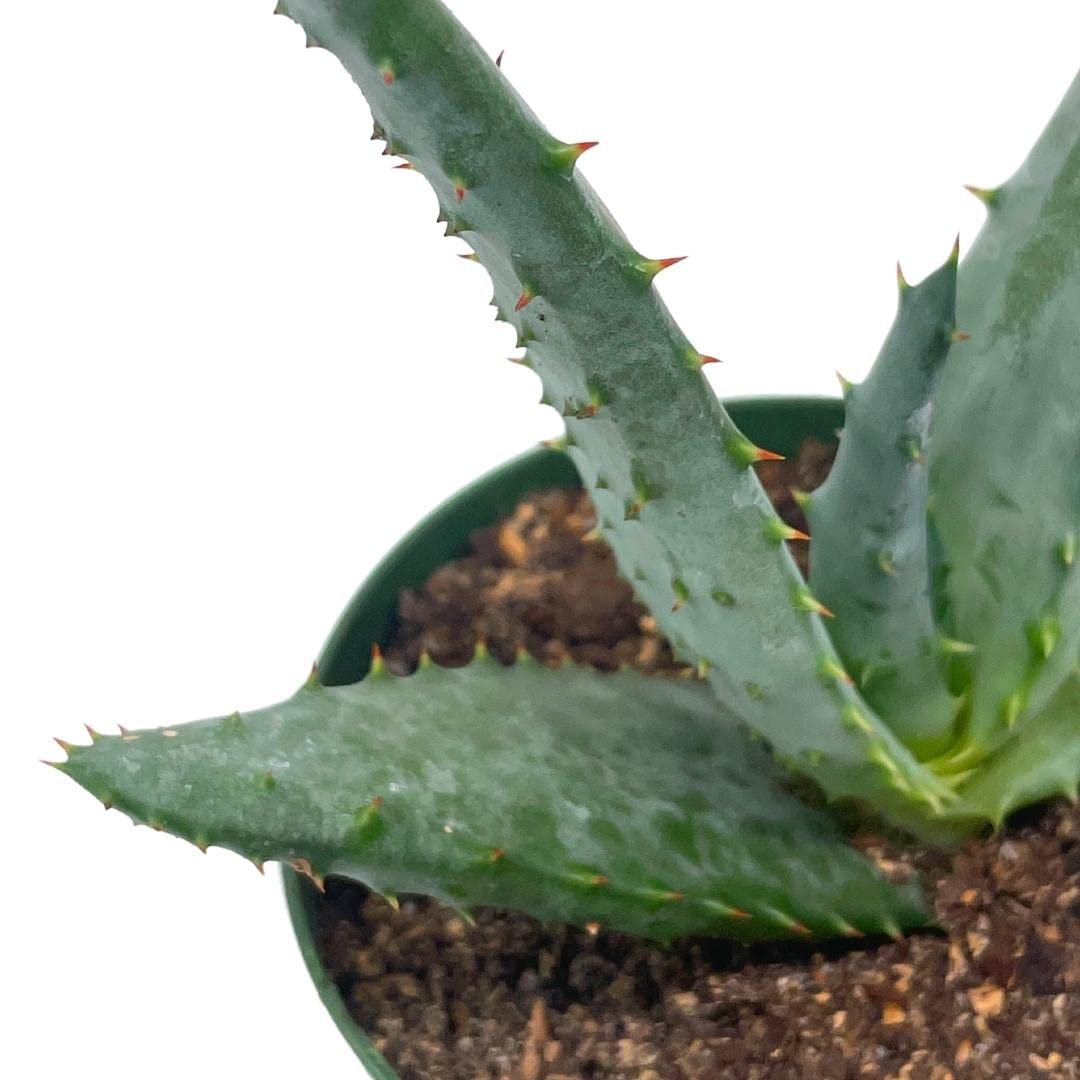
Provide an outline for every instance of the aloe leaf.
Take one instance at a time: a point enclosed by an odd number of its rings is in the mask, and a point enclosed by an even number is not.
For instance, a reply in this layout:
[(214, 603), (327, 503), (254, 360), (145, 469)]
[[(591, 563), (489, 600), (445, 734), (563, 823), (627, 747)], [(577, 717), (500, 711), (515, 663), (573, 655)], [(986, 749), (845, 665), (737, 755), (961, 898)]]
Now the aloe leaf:
[(907, 746), (926, 756), (946, 749), (953, 740), (959, 701), (946, 684), (948, 650), (957, 644), (943, 638), (936, 622), (930, 580), (926, 506), (928, 486), (927, 445), (935, 386), (954, 342), (957, 248), (946, 263), (915, 287), (899, 276), (899, 307), (893, 327), (865, 382), (845, 388), (845, 423), (836, 460), (825, 483), (805, 499), (805, 511), (811, 528), (810, 579), (812, 590), (837, 616), (830, 629), (835, 643), (867, 699)]
[(998, 190), (977, 192), (987, 206), (987, 221), (959, 271), (958, 324), (971, 337), (946, 368), (937, 396), (930, 449), (930, 516), (939, 544), (936, 569), (942, 625), (947, 634), (975, 646), (966, 667), (971, 709), (960, 745), (938, 765), (941, 769), (967, 770), (1043, 709), (1076, 667), (1080, 645), (1080, 571), (1074, 557), (1080, 525), (1080, 114), (1080, 81), (1078, 77), (1021, 169)]
[(205, 846), (220, 845), (261, 863), (271, 859), (291, 863), (319, 880), (329, 873), (353, 877), (383, 893), (420, 892), (461, 907), (491, 905), (522, 910), (544, 920), (601, 925), (663, 941), (697, 933), (745, 939), (899, 931), (926, 919), (916, 889), (890, 886), (848, 845), (825, 814), (808, 809), (784, 789), (782, 773), (700, 682), (565, 667), (555, 671), (525, 660), (508, 669), (487, 658), (459, 670), (426, 666), (405, 679), (378, 669), (357, 685), (330, 688), (312, 682), (279, 706), (192, 724), (95, 738), (91, 746), (69, 746), (69, 759), (57, 766), (99, 798), (141, 822)]
[(681, 657), (702, 667), (722, 701), (767, 738), (786, 762), (814, 778), (830, 796), (866, 797), (882, 813), (921, 832), (952, 798), (952, 791), (914, 758), (851, 685), (821, 619), (825, 607), (807, 590), (785, 545), (787, 536), (750, 466), (767, 454), (739, 433), (701, 373), (710, 359), (685, 339), (653, 287), (653, 278), (677, 260), (647, 258), (634, 249), (574, 165), (587, 143), (564, 143), (546, 132), (492, 60), (437, 0), (282, 0), (277, 10), (301, 24), (310, 43), (335, 53), (369, 99), (379, 136), (432, 183), (450, 234), (466, 241), (493, 277), (498, 315), (513, 326), (549, 402), (566, 417), (568, 447), (597, 506), (602, 531), (625, 573)]
[(1042, 711), (1027, 722), (1023, 729), (1002, 745), (972, 773), (971, 778), (960, 789), (964, 805), (974, 820), (989, 820), (999, 827), (1014, 809), (1053, 797), (1064, 797), (1076, 803), (1080, 784), (1080, 677), (1074, 675), (1066, 680)]

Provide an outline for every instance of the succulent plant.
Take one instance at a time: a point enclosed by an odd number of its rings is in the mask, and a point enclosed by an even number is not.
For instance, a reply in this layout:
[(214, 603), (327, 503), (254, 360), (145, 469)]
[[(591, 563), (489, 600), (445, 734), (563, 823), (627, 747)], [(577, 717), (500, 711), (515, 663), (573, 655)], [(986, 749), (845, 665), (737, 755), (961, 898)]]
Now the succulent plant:
[(808, 538), (778, 519), (751, 466), (773, 456), (738, 431), (701, 372), (712, 361), (681, 333), (651, 283), (673, 260), (638, 254), (575, 167), (591, 143), (552, 138), (512, 89), (505, 75), (438, 0), (282, 0), (277, 10), (303, 26), (310, 44), (334, 52), (368, 98), (386, 149), (432, 183), (449, 234), (467, 243), (493, 279), (498, 316), (512, 325), (549, 403), (565, 416), (566, 444), (620, 568), (697, 680), (545, 667), (524, 656), (504, 667), (483, 653), (459, 670), (423, 662), (413, 676), (392, 676), (375, 654), (366, 678), (350, 686), (324, 686), (316, 673), (285, 703), (179, 727), (92, 736), (55, 766), (137, 822), (253, 859), (285, 861), (313, 878), (347, 874), (385, 895), (422, 892), (460, 908), (489, 904), (580, 925), (598, 924), (664, 941), (691, 934), (755, 938), (900, 933), (927, 918), (916, 889), (889, 884), (850, 846), (828, 812), (799, 800), (788, 780), (792, 774), (920, 839), (947, 844), (1000, 824), (1014, 808), (1055, 795), (1076, 799), (1080, 770), (1080, 569), (1075, 565), (1080, 496), (1080, 79), (1076, 80), (1022, 168), (999, 189), (978, 190), (988, 221), (961, 265), (957, 249), (920, 285), (899, 280), (898, 315), (867, 380), (845, 388), (846, 419), (837, 459), (825, 486), (801, 497), (813, 535), (808, 583), (787, 547)]

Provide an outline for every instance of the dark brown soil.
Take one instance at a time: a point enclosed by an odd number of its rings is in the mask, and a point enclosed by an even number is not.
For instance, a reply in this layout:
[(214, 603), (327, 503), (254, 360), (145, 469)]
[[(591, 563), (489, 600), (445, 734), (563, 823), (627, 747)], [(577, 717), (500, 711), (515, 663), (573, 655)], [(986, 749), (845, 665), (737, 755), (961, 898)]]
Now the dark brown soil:
[[(744, 948), (717, 941), (690, 941), (665, 951), (617, 934), (545, 927), (522, 915), (477, 911), (475, 925), (423, 898), (402, 898), (399, 911), (355, 885), (330, 879), (321, 911), (320, 950), (352, 1013), (405, 1080), (603, 1080), (757, 1080), (761, 1078), (944, 1080), (1080, 1077), (1080, 812), (1061, 805), (1028, 814), (998, 838), (973, 842), (952, 856), (863, 834), (854, 841), (889, 875), (920, 873), (944, 932), (885, 942)], [(607, 547), (587, 538), (595, 523), (589, 503), (580, 492), (545, 492), (522, 502), (509, 520), (476, 535), (474, 553), (435, 572), (423, 590), (402, 596), (400, 634), (386, 652), (391, 668), (409, 671), (424, 648), (441, 664), (467, 663), (478, 637), (508, 663), (519, 645), (552, 664), (568, 656), (606, 670), (624, 663), (658, 674), (679, 670), (667, 646), (616, 571)], [(810, 441), (794, 462), (767, 463), (761, 477), (784, 518), (804, 529), (788, 489), (816, 487), (832, 462), (829, 448)]]

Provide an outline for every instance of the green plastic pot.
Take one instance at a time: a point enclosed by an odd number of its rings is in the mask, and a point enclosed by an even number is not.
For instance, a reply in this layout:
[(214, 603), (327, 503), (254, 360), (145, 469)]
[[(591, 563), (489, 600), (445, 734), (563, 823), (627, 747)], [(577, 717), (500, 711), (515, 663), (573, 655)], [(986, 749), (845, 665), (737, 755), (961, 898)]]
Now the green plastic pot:
[[(400, 590), (421, 586), (435, 569), (467, 552), (470, 534), (508, 514), (525, 493), (548, 488), (577, 486), (580, 481), (570, 458), (560, 451), (537, 449), (506, 463), (456, 494), (421, 521), (382, 561), (354, 595), (333, 630), (319, 658), (320, 679), (328, 685), (352, 684), (367, 673), (372, 644), (387, 642), (392, 635)], [(786, 455), (793, 454), (807, 436), (831, 441), (843, 423), (843, 402), (828, 398), (792, 397), (743, 399), (725, 403), (734, 420), (753, 442)], [(337, 1026), (373, 1080), (400, 1080), (347, 1010), (346, 1005), (323, 966), (316, 947), (318, 892), (307, 877), (285, 868), (283, 881), (289, 912), (302, 955), (319, 995)]]

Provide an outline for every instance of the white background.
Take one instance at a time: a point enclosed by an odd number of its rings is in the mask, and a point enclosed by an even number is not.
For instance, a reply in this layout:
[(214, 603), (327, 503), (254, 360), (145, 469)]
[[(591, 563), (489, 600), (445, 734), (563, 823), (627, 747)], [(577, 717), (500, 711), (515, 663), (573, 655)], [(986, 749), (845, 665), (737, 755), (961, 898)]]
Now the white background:
[[(382, 552), (428, 508), (483, 470), (558, 430), (531, 373), (504, 362), (513, 337), (493, 321), (485, 272), (454, 257), (464, 247), (440, 237), (434, 199), (419, 175), (395, 171), (371, 141), (365, 103), (327, 52), (305, 51), (299, 29), (270, 15), (274, 0), (56, 0), (4, 5), (0, 25), (0, 309), (2, 501), (3, 812), (4, 852), (3, 1050), (18, 1077), (134, 1078), (360, 1072), (316, 1000), (293, 943), (275, 876), (263, 881), (243, 860), (135, 829), (35, 759), (57, 756), (48, 736), (81, 739), (81, 724), (151, 726), (267, 703), (293, 691), (349, 594)], [(581, 165), (644, 254), (692, 256), (662, 279), (662, 292), (698, 347), (727, 361), (709, 371), (718, 393), (834, 392), (833, 370), (864, 374), (892, 317), (896, 257), (914, 281), (944, 259), (957, 231), (970, 240), (982, 213), (960, 184), (994, 185), (1019, 162), (1080, 63), (1074, 4), (969, 2), (716, 4), (611, 0), (456, 0), (455, 8), (560, 138), (602, 140)]]

